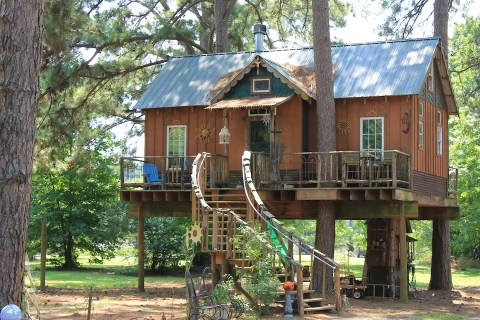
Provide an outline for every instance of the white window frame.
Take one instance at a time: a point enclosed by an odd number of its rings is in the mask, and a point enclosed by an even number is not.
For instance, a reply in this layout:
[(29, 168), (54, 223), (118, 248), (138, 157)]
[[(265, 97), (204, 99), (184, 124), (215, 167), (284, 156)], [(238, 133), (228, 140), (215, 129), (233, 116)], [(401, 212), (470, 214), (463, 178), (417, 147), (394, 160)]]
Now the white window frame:
[(418, 148), (420, 149), (424, 149), (424, 141), (425, 143), (424, 134), (424, 125), (423, 121), (419, 121), (418, 134)]
[[(271, 78), (269, 77), (255, 77), (257, 78), (252, 78), (251, 87), (251, 92), (254, 93), (259, 93), (266, 94), (271, 93)], [(260, 90), (256, 90), (255, 87), (255, 82), (257, 82), (258, 81), (268, 81), (268, 89)]]
[(439, 156), (443, 155), (443, 132), (442, 127), (437, 127), (437, 155), (439, 155)]
[(420, 117), (424, 117), (424, 106), (423, 102), (419, 102), (418, 111), (418, 116)]
[[(167, 132), (166, 151), (166, 156), (169, 157), (181, 157), (185, 158), (186, 157), (187, 137), (188, 137), (187, 126), (185, 125), (170, 125), (168, 126), (167, 127)], [(170, 155), (170, 129), (174, 129), (172, 128), (184, 128), (185, 133), (184, 131), (183, 151), (183, 155)], [(168, 167), (168, 160), (167, 162), (167, 169)]]
[[(377, 154), (378, 150), (380, 153), (380, 155), (383, 160), (385, 138), (384, 131), (384, 117), (361, 117), (360, 120), (360, 148), (361, 152), (367, 151), (368, 152), (372, 152), (372, 151)], [(381, 149), (369, 150), (365, 150), (363, 144), (363, 121), (367, 121), (365, 120), (381, 120)]]
[(437, 110), (437, 114), (436, 121), (438, 126), (441, 126), (442, 124), (442, 112)]
[(428, 89), (430, 92), (434, 92), (434, 62), (432, 61), (429, 66), (428, 70), (427, 81), (427, 85)]
[[(248, 112), (248, 116), (257, 117), (262, 117), (266, 115), (270, 115), (272, 110), (264, 108), (259, 108), (261, 109), (249, 109)], [(257, 111), (261, 111), (259, 110), (266, 111), (260, 113)]]

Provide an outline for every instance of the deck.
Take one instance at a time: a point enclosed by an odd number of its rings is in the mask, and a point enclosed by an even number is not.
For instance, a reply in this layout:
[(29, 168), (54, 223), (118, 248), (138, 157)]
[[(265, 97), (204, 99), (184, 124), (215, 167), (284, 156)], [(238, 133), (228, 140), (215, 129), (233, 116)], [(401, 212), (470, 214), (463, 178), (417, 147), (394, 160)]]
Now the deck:
[[(338, 219), (363, 219), (375, 217), (389, 217), (392, 212), (397, 212), (403, 206), (407, 218), (431, 219), (437, 216), (447, 216), (452, 219), (458, 218), (456, 191), (458, 176), (457, 170), (451, 169), (449, 178), (445, 180), (445, 197), (419, 193), (413, 191), (411, 160), (409, 155), (396, 150), (388, 150), (382, 154), (366, 153), (355, 151), (339, 151), (324, 153), (309, 153), (287, 154), (275, 158), (265, 153), (252, 153), (251, 166), (253, 181), (263, 200), (284, 218), (315, 218), (316, 201), (335, 201)], [(191, 164), (194, 157), (171, 157), (157, 156), (139, 158), (127, 157), (121, 158), (121, 200), (129, 202), (131, 215), (142, 208), (146, 216), (159, 216), (158, 211), (173, 216), (189, 216), (191, 208)], [(241, 172), (230, 172), (227, 165), (228, 159), (223, 156), (211, 155), (205, 165), (206, 187), (222, 194), (244, 192)], [(145, 163), (155, 164), (156, 172), (145, 174)]]

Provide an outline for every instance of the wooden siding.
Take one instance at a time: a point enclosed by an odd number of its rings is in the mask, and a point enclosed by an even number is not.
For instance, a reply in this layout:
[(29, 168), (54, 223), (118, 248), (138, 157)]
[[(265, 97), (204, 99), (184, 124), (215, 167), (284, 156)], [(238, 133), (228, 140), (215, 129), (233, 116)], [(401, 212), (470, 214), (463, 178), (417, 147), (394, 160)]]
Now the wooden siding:
[[(427, 174), (441, 177), (446, 179), (448, 176), (449, 151), (448, 140), (448, 114), (446, 110), (437, 107), (427, 100), (415, 97), (414, 109), (412, 118), (413, 138), (413, 145), (411, 153), (412, 157), (412, 166), (413, 170)], [(442, 155), (438, 155), (437, 150), (437, 111), (441, 113), (442, 121), (441, 127), (442, 129)], [(419, 147), (418, 129), (420, 120), (424, 123), (424, 144), (423, 149)], [(419, 117), (419, 103), (423, 104), (424, 113), (423, 117)]]
[(417, 171), (413, 171), (412, 176), (412, 191), (415, 193), (430, 196), (447, 197), (447, 179), (442, 177), (426, 174), (422, 172)]
[(384, 150), (398, 150), (406, 153), (411, 154), (412, 140), (412, 131), (411, 127), (406, 133), (402, 130), (407, 130), (407, 125), (401, 122), (406, 114), (411, 114), (413, 107), (413, 96), (400, 96), (396, 97), (383, 97), (344, 99), (336, 100), (336, 124), (343, 122), (344, 129), (349, 126), (349, 130), (342, 130), (337, 127), (337, 150), (360, 150), (360, 117), (384, 117)]
[(248, 97), (253, 95), (251, 91), (251, 82), (253, 78), (260, 77), (270, 77), (271, 81), (271, 94), (285, 96), (289, 95), (294, 94), (294, 90), (290, 88), (278, 78), (276, 77), (264, 67), (254, 68), (237, 83), (234, 88), (227, 92), (224, 98), (227, 99), (243, 97)]
[[(232, 172), (241, 170), (241, 156), (244, 150), (249, 148), (249, 120), (258, 119), (262, 117), (249, 117), (247, 109), (218, 110), (208, 111), (203, 107), (188, 107), (172, 108), (150, 109), (145, 111), (145, 156), (161, 156), (166, 155), (166, 134), (168, 125), (187, 125), (187, 155), (195, 155), (199, 152), (205, 151), (216, 154), (225, 154), (226, 147), (229, 156), (229, 168)], [(280, 149), (281, 153), (290, 153), (301, 152), (302, 138), (301, 132), (302, 122), (302, 105), (300, 96), (296, 96), (277, 108), (277, 129), (282, 132), (278, 134), (278, 138), (281, 143)], [(218, 143), (218, 135), (224, 124), (224, 117), (228, 118), (227, 123), (231, 136), (231, 141), (227, 147)], [(213, 131), (212, 141), (206, 143), (197, 138), (197, 130), (207, 124)]]

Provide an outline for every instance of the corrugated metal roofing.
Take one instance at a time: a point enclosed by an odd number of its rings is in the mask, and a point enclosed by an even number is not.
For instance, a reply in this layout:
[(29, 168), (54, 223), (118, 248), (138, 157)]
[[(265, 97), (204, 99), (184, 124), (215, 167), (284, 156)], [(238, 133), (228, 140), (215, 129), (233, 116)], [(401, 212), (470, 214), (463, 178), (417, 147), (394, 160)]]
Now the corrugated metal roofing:
[(291, 95), (289, 96), (255, 96), (239, 98), (222, 100), (213, 104), (206, 108), (210, 110), (217, 109), (232, 109), (243, 108), (266, 107), (271, 107), (279, 105), (289, 100), (294, 96)]
[[(418, 94), (426, 76), (428, 65), (432, 59), (439, 41), (438, 38), (419, 39), (332, 46), (332, 61), (336, 70), (335, 76), (334, 91), (335, 98), (346, 98)], [(257, 55), (266, 60), (271, 68), (276, 68), (278, 73), (285, 79), (299, 85), (298, 81), (289, 73), (289, 69), (283, 66), (298, 66), (310, 68), (314, 67), (313, 48), (302, 48), (257, 52), (245, 52), (177, 57), (171, 58), (163, 67), (155, 79), (134, 107), (138, 109), (184, 106), (209, 105), (211, 97), (212, 86), (228, 73), (239, 72), (251, 64)]]

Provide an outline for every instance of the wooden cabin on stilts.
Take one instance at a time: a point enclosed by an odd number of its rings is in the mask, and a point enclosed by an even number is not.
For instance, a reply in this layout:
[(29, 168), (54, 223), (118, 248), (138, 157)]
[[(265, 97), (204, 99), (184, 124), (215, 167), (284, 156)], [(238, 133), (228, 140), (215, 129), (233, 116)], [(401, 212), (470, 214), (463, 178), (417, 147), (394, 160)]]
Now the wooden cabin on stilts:
[[(336, 220), (367, 220), (366, 283), (366, 294), (393, 297), (408, 301), (408, 236), (411, 220), (431, 220), (437, 217), (460, 218), (456, 195), (457, 171), (449, 167), (447, 118), (458, 113), (440, 44), (439, 38), (427, 38), (332, 46), (336, 123), (337, 151), (320, 153), (316, 149), (316, 105), (313, 48), (308, 48), (210, 54), (170, 58), (135, 106), (145, 114), (145, 157), (125, 157), (121, 159), (121, 199), (128, 202), (130, 215), (139, 219), (138, 229), (139, 289), (143, 290), (144, 218), (149, 217), (170, 217), (191, 216), (193, 225), (201, 232), (201, 251), (211, 252), (211, 268), (216, 276), (250, 268), (256, 263), (243, 253), (241, 228), (249, 228), (264, 241), (264, 249), (272, 257), (272, 267), (284, 280), (294, 281), (299, 314), (340, 307), (339, 267), (332, 257), (327, 257), (283, 226), (281, 219), (314, 219), (322, 202), (327, 201), (335, 203)], [(315, 293), (311, 289), (312, 277), (324, 277), (328, 274), (335, 275), (335, 291)], [(320, 260), (323, 270), (311, 270), (311, 260)], [(248, 289), (239, 280), (235, 286), (249, 298)]]

